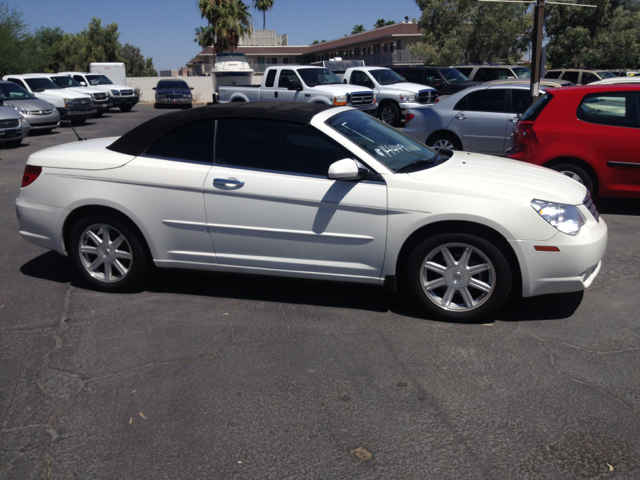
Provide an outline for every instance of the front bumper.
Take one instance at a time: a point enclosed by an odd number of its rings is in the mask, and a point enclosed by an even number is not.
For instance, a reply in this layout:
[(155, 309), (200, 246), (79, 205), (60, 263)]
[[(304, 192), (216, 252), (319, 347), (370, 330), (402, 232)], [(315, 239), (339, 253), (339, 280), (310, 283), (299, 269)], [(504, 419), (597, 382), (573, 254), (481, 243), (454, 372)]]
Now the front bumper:
[(24, 115), (31, 127), (31, 131), (43, 129), (50, 129), (58, 127), (60, 123), (60, 114), (56, 111), (55, 113), (45, 114), (30, 114)]
[(190, 98), (173, 99), (165, 98), (156, 98), (156, 103), (163, 105), (189, 105), (192, 103), (192, 99)]
[[(522, 273), (522, 297), (528, 297), (547, 294), (573, 292), (583, 290), (590, 286), (601, 269), (601, 262), (606, 250), (608, 239), (608, 231), (606, 223), (602, 217), (597, 222), (583, 205), (579, 209), (588, 220), (577, 236), (571, 236), (559, 232), (547, 241), (537, 241), (509, 240), (518, 258)], [(558, 248), (560, 252), (539, 251), (535, 250), (534, 246), (553, 246)]]
[(97, 109), (94, 107), (90, 109), (68, 109), (58, 108), (62, 120), (76, 120), (89, 119), (94, 117), (97, 113)]
[(100, 103), (96, 102), (95, 105), (97, 112), (105, 112), (114, 107), (114, 105), (112, 101), (108, 101), (110, 102), (106, 102)]
[(10, 142), (19, 140), (25, 138), (28, 134), (30, 127), (29, 125), (23, 125), (15, 128), (3, 129), (0, 130), (0, 143)]
[(139, 96), (135, 95), (133, 96), (127, 96), (123, 97), (121, 96), (117, 97), (113, 97), (113, 107), (117, 107), (129, 105), (134, 106), (138, 103), (139, 99)]

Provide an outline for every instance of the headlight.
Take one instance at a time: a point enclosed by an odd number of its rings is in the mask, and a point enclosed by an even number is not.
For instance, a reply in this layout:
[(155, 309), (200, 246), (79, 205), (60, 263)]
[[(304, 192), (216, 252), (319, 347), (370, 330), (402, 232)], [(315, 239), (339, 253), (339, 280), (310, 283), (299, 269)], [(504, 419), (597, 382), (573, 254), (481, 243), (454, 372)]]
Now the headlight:
[(21, 121), (21, 125), (24, 126), (29, 126), (29, 125), (28, 121), (24, 118), (22, 118)]
[(347, 95), (341, 95), (334, 97), (334, 99), (333, 104), (339, 106), (346, 106), (347, 104)]
[(28, 112), (26, 110), (14, 105), (11, 105), (12, 108), (19, 113), (23, 115), (26, 115)]
[(570, 235), (576, 235), (579, 233), (581, 226), (585, 223), (585, 219), (579, 210), (576, 206), (556, 203), (535, 199), (531, 201), (531, 205), (537, 213), (545, 219), (548, 223), (561, 232)]
[(64, 98), (65, 107), (70, 107), (73, 102), (73, 99), (70, 99)]
[(183, 98), (186, 98), (191, 99), (192, 98), (192, 94), (185, 94), (184, 93)]
[(416, 98), (416, 94), (414, 93), (401, 93), (400, 95), (399, 93), (399, 98), (400, 102), (415, 102)]
[(166, 97), (166, 95), (164, 94), (157, 94), (155, 95), (156, 99), (165, 99)]

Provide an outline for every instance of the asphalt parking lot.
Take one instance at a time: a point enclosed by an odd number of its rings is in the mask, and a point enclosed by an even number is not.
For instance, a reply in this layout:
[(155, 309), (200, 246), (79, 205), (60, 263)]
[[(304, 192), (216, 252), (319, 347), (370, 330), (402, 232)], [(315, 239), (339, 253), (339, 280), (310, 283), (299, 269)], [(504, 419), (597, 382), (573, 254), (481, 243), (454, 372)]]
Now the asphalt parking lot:
[[(43, 148), (76, 140), (72, 129), (63, 126), (52, 134), (28, 137), (18, 149), (0, 148), (0, 479), (179, 479), (638, 479), (640, 471), (640, 200), (601, 200), (596, 203), (609, 227), (609, 246), (600, 275), (587, 292), (513, 300), (491, 323), (480, 325), (442, 323), (423, 317), (404, 295), (367, 286), (165, 270), (158, 272), (142, 291), (131, 294), (104, 294), (86, 289), (66, 258), (21, 240), (14, 208), (27, 155)], [(119, 136), (144, 120), (167, 111), (140, 104), (131, 113), (111, 112), (76, 129), (82, 137)]]

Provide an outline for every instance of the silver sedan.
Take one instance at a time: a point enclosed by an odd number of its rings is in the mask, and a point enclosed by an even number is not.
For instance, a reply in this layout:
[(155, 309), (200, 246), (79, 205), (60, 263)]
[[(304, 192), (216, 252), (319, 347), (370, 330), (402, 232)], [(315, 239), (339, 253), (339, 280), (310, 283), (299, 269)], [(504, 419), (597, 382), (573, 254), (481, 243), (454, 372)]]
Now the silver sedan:
[(530, 90), (528, 85), (489, 85), (485, 84), (460, 91), (426, 109), (411, 109), (407, 110), (405, 133), (430, 146), (452, 150), (461, 150), (489, 154), (502, 155), (510, 145), (510, 138), (514, 125), (530, 104)]
[(28, 134), (29, 130), (29, 123), (25, 120), (23, 116), (18, 113), (12, 108), (3, 105), (0, 99), (0, 145), (6, 145), (12, 147), (18, 146)]
[(0, 98), (4, 103), (5, 106), (12, 108), (25, 118), (31, 127), (31, 131), (38, 130), (45, 132), (50, 132), (59, 126), (60, 122), (60, 114), (56, 108), (51, 103), (37, 98), (26, 90), (15, 83), (0, 80)]

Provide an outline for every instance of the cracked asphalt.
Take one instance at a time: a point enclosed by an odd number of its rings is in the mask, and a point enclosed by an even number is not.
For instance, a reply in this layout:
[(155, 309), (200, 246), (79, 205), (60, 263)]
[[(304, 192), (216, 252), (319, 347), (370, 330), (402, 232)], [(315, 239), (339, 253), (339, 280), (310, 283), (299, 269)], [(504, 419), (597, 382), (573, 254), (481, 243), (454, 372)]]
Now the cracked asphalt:
[[(141, 292), (126, 295), (97, 293), (84, 287), (67, 258), (22, 241), (13, 209), (26, 159), (33, 151), (76, 139), (68, 127), (52, 134), (30, 137), (17, 149), (0, 148), (0, 478), (5, 479), (632, 479), (640, 478), (640, 201), (601, 200), (596, 203), (610, 227), (610, 243), (600, 275), (588, 292), (513, 301), (487, 325), (450, 324), (423, 318), (403, 295), (365, 286), (179, 271), (159, 271)], [(122, 134), (145, 119), (163, 112), (139, 105), (130, 113), (114, 112), (78, 128), (80, 135), (90, 138)], [(352, 453), (361, 446), (372, 456), (366, 461)]]

